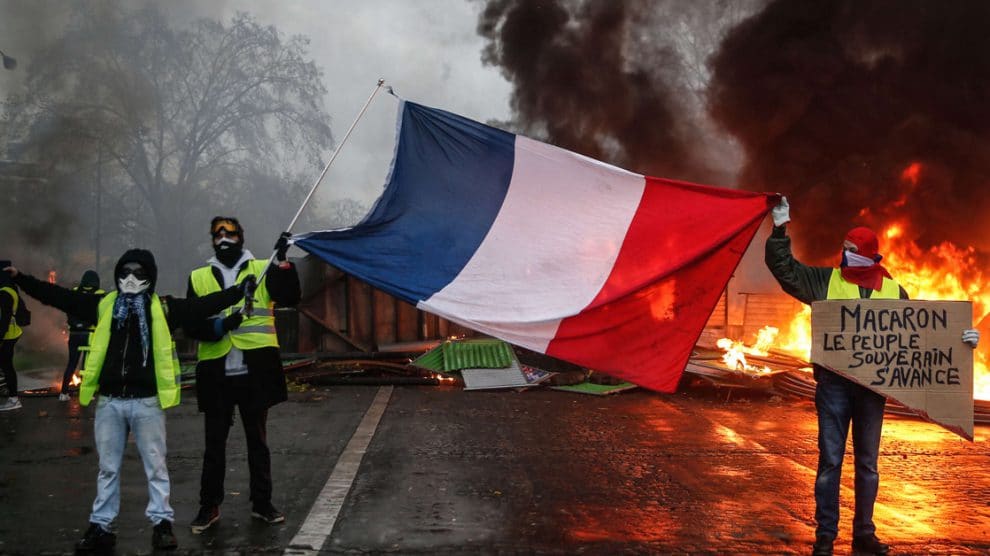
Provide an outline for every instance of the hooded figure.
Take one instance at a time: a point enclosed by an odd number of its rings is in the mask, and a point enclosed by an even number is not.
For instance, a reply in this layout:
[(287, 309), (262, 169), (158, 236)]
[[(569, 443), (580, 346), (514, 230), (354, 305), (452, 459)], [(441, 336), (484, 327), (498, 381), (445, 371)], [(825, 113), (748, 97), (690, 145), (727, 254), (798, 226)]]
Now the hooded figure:
[(193, 300), (157, 296), (155, 292), (158, 270), (153, 255), (146, 249), (130, 249), (118, 260), (114, 270), (115, 291), (105, 295), (63, 288), (18, 272), (14, 267), (7, 270), (26, 293), (83, 321), (95, 323), (79, 393), (79, 403), (85, 407), (97, 398), (94, 423), (94, 436), (100, 461), (96, 495), (89, 520), (90, 526), (76, 546), (77, 551), (104, 551), (115, 545), (116, 538), (109, 528), (117, 516), (120, 504), (120, 470), (129, 432), (133, 434), (148, 480), (148, 503), (145, 513), (153, 525), (152, 546), (156, 549), (174, 549), (177, 544), (172, 528), (174, 512), (169, 503), (170, 482), (166, 465), (165, 409), (178, 405), (180, 400), (179, 377), (180, 372), (171, 333), (177, 327), (201, 321), (235, 303), (244, 295), (240, 288), (230, 288)]
[[(68, 358), (66, 366), (63, 372), (63, 379), (60, 390), (59, 401), (66, 402), (70, 400), (69, 389), (72, 378), (75, 373), (81, 358), (81, 348), (88, 345), (89, 334), (95, 330), (95, 323), (68, 316), (67, 320), (68, 330)], [(99, 275), (93, 270), (86, 270), (74, 290), (83, 293), (102, 296), (105, 292), (99, 288), (100, 284)]]
[(89, 291), (99, 289), (100, 285), (100, 279), (98, 274), (95, 270), (89, 269), (82, 274), (78, 288), (84, 291)]

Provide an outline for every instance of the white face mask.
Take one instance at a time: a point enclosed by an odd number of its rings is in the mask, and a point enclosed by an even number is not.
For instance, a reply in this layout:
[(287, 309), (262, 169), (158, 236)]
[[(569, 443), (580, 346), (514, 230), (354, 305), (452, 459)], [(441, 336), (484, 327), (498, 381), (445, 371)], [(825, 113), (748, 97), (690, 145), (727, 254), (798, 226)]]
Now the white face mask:
[(853, 267), (869, 267), (874, 265), (875, 261), (871, 258), (865, 257), (847, 249), (844, 252), (845, 258), (848, 266)]
[(118, 288), (121, 293), (128, 294), (136, 294), (141, 293), (148, 289), (150, 282), (149, 280), (139, 280), (132, 274), (128, 274), (126, 277), (118, 279)]

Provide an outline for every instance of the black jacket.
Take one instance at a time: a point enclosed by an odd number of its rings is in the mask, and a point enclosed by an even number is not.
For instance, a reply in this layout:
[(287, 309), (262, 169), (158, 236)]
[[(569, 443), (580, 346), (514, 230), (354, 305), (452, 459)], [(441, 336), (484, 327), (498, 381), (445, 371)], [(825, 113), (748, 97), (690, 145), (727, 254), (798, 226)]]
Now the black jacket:
[[(148, 357), (143, 361), (139, 326), (136, 318), (129, 316), (125, 325), (119, 328), (112, 325), (108, 349), (99, 380), (99, 393), (106, 395), (141, 397), (156, 396), (157, 390), (153, 366), (153, 351), (149, 349)], [(22, 273), (14, 279), (23, 291), (47, 305), (53, 306), (74, 318), (91, 322), (97, 322), (99, 302), (106, 294), (85, 293), (57, 286)], [(239, 288), (231, 288), (199, 299), (190, 300), (165, 296), (161, 298), (169, 328), (174, 329), (203, 319), (239, 301), (243, 295)]]
[[(830, 267), (813, 267), (805, 265), (794, 258), (791, 251), (791, 241), (784, 226), (775, 227), (765, 243), (765, 262), (773, 275), (786, 293), (806, 304), (827, 299), (828, 287), (834, 269)], [(874, 290), (859, 286), (860, 298), (868, 299)], [(821, 373), (829, 370), (813, 363), (816, 381)], [(901, 286), (900, 291), (900, 299), (909, 299), (906, 292)]]
[[(275, 347), (265, 347), (243, 351), (244, 363), (248, 370), (249, 398), (245, 403), (254, 409), (265, 409), (287, 400), (287, 388), (279, 350)], [(196, 370), (196, 387), (199, 410), (204, 412), (224, 408), (225, 384), (225, 357), (198, 362)], [(281, 269), (274, 265), (269, 266), (265, 276), (266, 287), (272, 300), (279, 306), (291, 306), (297, 304), (302, 294), (295, 266), (291, 263), (288, 269)], [(215, 333), (212, 320), (205, 320), (195, 326), (186, 328), (187, 335), (201, 341), (217, 341), (222, 337)], [(223, 278), (220, 270), (214, 267), (212, 271), (218, 284), (223, 285)], [(196, 294), (190, 277), (186, 297), (195, 298)], [(239, 267), (238, 278), (246, 267), (246, 262)]]
[[(830, 267), (813, 267), (805, 265), (794, 258), (791, 251), (791, 240), (786, 234), (785, 226), (774, 227), (765, 244), (765, 261), (767, 266), (784, 291), (801, 302), (809, 304), (815, 301), (822, 301), (827, 299), (829, 282), (834, 269)], [(860, 297), (866, 299), (872, 294), (873, 290), (860, 286)], [(900, 293), (901, 299), (909, 299), (906, 292), (901, 286)]]
[(3, 290), (0, 294), (0, 340), (6, 334), (13, 319), (13, 296)]
[[(6, 334), (14, 318), (14, 297), (7, 292), (0, 292), (0, 340)], [(0, 288), (7, 287), (17, 290), (17, 286), (12, 280), (6, 272), (0, 271)], [(18, 297), (21, 297), (18, 292)]]
[[(96, 294), (100, 288), (99, 278), (97, 273), (92, 270), (87, 270), (83, 275), (78, 286), (74, 289), (83, 293)], [(86, 321), (75, 318), (70, 315), (68, 318), (67, 323), (70, 334), (87, 334), (91, 331), (91, 327), (95, 326), (95, 322)]]

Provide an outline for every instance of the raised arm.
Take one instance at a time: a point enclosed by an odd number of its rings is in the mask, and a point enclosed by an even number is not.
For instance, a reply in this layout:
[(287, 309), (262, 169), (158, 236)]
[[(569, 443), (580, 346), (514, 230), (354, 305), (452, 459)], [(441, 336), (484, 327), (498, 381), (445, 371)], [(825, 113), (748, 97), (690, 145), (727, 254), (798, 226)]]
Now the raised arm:
[(828, 283), (833, 269), (825, 267), (812, 267), (805, 265), (794, 258), (791, 249), (791, 240), (786, 234), (786, 225), (775, 226), (766, 243), (765, 252), (765, 261), (767, 266), (784, 291), (800, 301), (809, 304), (814, 301), (826, 299)]
[(99, 303), (104, 294), (98, 294), (86, 293), (72, 290), (40, 280), (30, 275), (19, 272), (16, 268), (8, 267), (7, 271), (21, 290), (42, 303), (56, 308), (75, 318), (91, 322), (97, 322)]

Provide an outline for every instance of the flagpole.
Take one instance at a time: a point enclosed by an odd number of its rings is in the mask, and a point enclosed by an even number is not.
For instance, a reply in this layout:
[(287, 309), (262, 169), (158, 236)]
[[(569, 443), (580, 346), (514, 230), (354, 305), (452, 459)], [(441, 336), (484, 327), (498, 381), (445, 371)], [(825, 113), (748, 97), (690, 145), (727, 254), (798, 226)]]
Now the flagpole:
[[(385, 83), (385, 79), (379, 79), (376, 86), (345, 134), (333, 152), (330, 158), (297, 211), (285, 231), (291, 232), (299, 217), (321, 183), (330, 167), (360, 119), (362, 118), (373, 99)], [(267, 269), (272, 263), (276, 257), (277, 251), (273, 251), (265, 268)], [(258, 280), (264, 279), (264, 275)]]
[[(330, 158), (297, 211), (285, 231), (291, 232), (299, 217), (321, 183), (330, 167), (360, 119), (362, 118), (373, 99), (385, 83), (384, 79), (380, 78), (371, 94), (333, 152)], [(262, 276), (258, 277), (258, 287), (267, 275), (267, 270), (273, 263), (277, 254), (277, 250), (274, 250), (269, 258)], [(249, 317), (253, 311), (249, 303), (245, 300), (245, 312)]]

